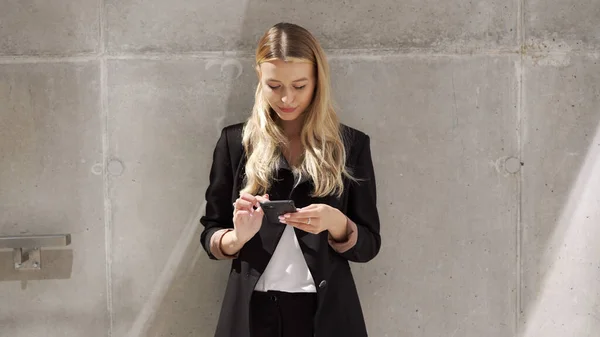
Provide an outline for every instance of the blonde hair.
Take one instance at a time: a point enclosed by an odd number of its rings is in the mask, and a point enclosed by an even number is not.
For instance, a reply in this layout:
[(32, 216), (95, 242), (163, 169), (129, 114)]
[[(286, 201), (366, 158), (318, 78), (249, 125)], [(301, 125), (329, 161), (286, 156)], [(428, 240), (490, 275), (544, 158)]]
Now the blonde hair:
[[(300, 166), (294, 169), (311, 177), (314, 188), (312, 196), (321, 197), (333, 194), (341, 197), (344, 187), (343, 176), (353, 179), (345, 165), (346, 153), (341, 133), (341, 128), (330, 94), (329, 68), (324, 51), (310, 32), (300, 26), (288, 23), (279, 23), (269, 29), (260, 40), (256, 52), (256, 65), (277, 59), (288, 62), (307, 62), (313, 64), (315, 68), (317, 81), (312, 101), (303, 113), (305, 117), (300, 139), (304, 150)], [(263, 96), (260, 80), (255, 93), (255, 102), (252, 113), (244, 127), (242, 142), (247, 155), (245, 186), (241, 191), (253, 194), (262, 194), (269, 190), (282, 153), (281, 148), (286, 148), (290, 143), (277, 122), (278, 117)]]

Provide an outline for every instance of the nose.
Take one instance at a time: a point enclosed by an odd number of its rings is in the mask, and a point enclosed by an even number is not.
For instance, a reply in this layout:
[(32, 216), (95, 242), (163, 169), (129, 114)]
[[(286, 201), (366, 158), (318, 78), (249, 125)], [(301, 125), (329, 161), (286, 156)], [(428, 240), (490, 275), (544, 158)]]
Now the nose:
[(286, 90), (288, 91), (284, 91), (282, 95), (281, 100), (283, 103), (290, 104), (294, 101), (294, 96), (291, 90)]

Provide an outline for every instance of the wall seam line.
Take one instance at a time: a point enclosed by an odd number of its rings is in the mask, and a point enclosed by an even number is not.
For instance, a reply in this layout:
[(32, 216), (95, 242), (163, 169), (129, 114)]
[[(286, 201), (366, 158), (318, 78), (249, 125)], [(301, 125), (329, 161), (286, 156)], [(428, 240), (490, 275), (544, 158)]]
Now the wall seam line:
[[(516, 219), (516, 294), (515, 331), (515, 336), (519, 337), (522, 326), (522, 258), (522, 241), (523, 237), (522, 214), (522, 191), (524, 172), (524, 165), (522, 165), (517, 178), (517, 182), (516, 186), (517, 194), (516, 200), (517, 204)], [(526, 49), (525, 44), (525, 0), (518, 0), (518, 8), (517, 37), (519, 42), (520, 50), (517, 69), (518, 77), (518, 84), (517, 125), (517, 141), (518, 157), (522, 164), (524, 162), (523, 153), (523, 128), (524, 88), (523, 78), (524, 68), (524, 61)]]
[[(106, 4), (105, 0), (99, 0), (99, 53), (91, 57), (100, 62), (100, 92), (102, 124), (102, 145), (103, 179), (104, 211), (105, 242), (106, 282), (108, 325), (107, 337), (113, 336), (114, 324), (112, 274), (112, 206), (110, 198), (110, 176), (108, 172), (109, 148), (108, 125), (109, 127), (108, 108), (107, 60), (106, 53), (106, 30), (107, 26), (106, 15)], [(84, 55), (83, 59), (90, 58)]]

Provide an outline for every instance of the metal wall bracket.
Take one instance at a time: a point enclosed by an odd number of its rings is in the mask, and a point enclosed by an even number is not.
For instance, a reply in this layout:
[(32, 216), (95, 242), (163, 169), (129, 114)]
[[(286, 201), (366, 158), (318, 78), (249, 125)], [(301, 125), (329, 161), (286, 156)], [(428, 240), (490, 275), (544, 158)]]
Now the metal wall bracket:
[(39, 248), (35, 248), (29, 249), (18, 248), (13, 250), (13, 254), (14, 264), (16, 270), (41, 270), (41, 253)]
[(71, 238), (70, 234), (61, 234), (59, 235), (39, 235), (17, 236), (8, 236), (0, 237), (0, 249), (5, 248), (12, 248), (13, 252), (14, 268), (17, 270), (40, 270), (42, 266), (41, 253), (41, 247), (57, 247), (68, 246), (71, 242)]

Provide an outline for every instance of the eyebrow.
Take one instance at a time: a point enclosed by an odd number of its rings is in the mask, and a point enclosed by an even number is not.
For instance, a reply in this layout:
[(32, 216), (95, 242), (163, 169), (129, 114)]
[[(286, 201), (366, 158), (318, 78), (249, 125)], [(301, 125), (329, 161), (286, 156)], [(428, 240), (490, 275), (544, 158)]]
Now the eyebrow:
[[(304, 78), (298, 79), (294, 81), (293, 82), (293, 83), (302, 81), (306, 81), (309, 79), (305, 77)], [(280, 81), (270, 78), (268, 78), (267, 81), (270, 82), (276, 82), (281, 83)]]

